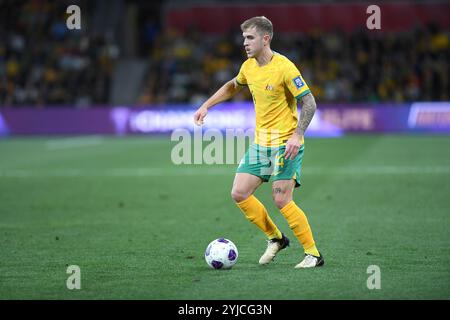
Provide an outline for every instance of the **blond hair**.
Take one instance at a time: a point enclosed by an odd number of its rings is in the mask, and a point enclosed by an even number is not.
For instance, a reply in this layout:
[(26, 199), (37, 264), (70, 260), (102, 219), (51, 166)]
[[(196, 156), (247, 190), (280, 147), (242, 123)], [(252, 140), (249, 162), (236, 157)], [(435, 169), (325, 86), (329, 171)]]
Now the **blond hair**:
[(241, 29), (243, 32), (254, 27), (259, 34), (263, 35), (268, 34), (270, 38), (271, 41), (273, 37), (273, 26), (270, 20), (264, 16), (257, 16), (244, 21), (241, 25)]

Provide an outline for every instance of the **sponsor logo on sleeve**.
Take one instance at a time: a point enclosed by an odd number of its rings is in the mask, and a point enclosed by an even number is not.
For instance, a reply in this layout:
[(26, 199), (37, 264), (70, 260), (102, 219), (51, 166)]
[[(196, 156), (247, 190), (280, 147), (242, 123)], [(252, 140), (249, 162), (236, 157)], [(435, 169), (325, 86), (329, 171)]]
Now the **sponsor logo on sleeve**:
[(300, 76), (297, 76), (297, 77), (293, 79), (293, 81), (297, 89), (299, 89), (304, 86), (304, 83)]

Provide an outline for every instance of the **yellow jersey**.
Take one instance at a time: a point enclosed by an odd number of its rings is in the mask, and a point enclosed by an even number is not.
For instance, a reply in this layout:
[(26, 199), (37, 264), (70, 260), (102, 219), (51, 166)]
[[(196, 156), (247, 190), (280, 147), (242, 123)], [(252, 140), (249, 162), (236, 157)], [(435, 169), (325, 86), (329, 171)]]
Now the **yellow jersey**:
[(275, 52), (270, 62), (263, 66), (259, 66), (255, 58), (249, 58), (243, 63), (237, 76), (236, 80), (239, 85), (247, 85), (252, 95), (255, 108), (256, 119), (255, 138), (255, 143), (267, 147), (274, 147), (284, 145), (297, 128), (298, 122), (297, 100), (311, 91), (296, 66), (286, 57)]

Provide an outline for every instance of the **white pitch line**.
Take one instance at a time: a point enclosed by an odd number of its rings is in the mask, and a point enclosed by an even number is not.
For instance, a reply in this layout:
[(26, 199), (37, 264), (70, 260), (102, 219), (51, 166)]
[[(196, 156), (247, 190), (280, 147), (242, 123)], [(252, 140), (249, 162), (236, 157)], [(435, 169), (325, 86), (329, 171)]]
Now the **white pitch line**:
[(47, 140), (46, 143), (46, 148), (49, 150), (57, 150), (77, 148), (83, 147), (87, 147), (96, 146), (102, 143), (104, 139), (102, 136), (90, 136), (70, 138), (66, 138)]
[[(202, 167), (190, 165), (191, 166), (159, 167), (131, 168), (92, 169), (87, 170), (74, 168), (47, 170), (42, 171), (24, 170), (0, 170), (0, 177), (24, 178), (33, 177), (96, 177), (100, 176), (109, 177), (152, 177), (175, 176), (206, 176), (211, 175), (226, 176), (234, 174), (235, 168), (212, 167)], [(393, 175), (443, 175), (450, 174), (450, 166), (389, 166), (339, 167), (335, 168), (314, 166), (307, 166), (302, 169), (302, 175)]]
[(311, 167), (302, 169), (304, 174), (325, 174), (348, 175), (356, 174), (359, 175), (397, 175), (420, 174), (450, 174), (450, 166), (384, 166), (344, 167), (332, 169), (327, 168), (323, 167), (315, 167)]

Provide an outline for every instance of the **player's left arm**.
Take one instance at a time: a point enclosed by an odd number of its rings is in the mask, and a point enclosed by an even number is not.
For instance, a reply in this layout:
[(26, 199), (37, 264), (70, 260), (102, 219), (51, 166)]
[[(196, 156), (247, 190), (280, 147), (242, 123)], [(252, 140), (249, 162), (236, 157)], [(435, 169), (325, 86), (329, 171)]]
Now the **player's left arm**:
[(302, 106), (300, 114), (300, 118), (298, 122), (298, 125), (294, 133), (286, 143), (286, 147), (285, 156), (286, 159), (294, 159), (301, 147), (304, 143), (304, 135), (315, 113), (317, 106), (314, 97), (310, 91), (301, 98)]

